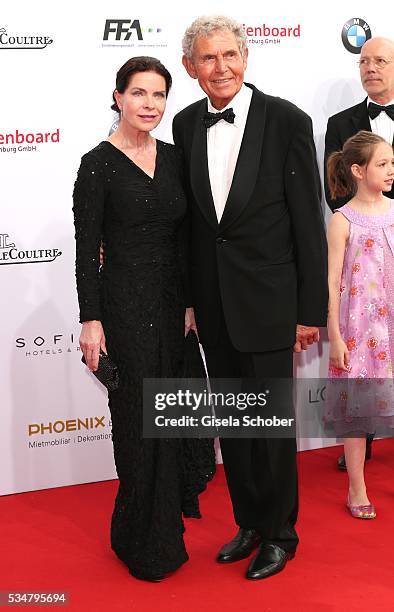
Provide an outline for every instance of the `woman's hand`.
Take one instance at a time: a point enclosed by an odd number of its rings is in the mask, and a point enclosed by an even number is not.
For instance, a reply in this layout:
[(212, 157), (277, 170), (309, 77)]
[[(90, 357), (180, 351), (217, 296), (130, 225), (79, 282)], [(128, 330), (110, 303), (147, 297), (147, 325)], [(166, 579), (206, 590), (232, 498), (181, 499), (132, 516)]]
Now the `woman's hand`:
[(330, 341), (330, 352), (329, 356), (330, 366), (338, 369), (348, 371), (350, 362), (349, 357), (349, 351), (346, 344), (342, 338), (338, 337)]
[(98, 367), (100, 349), (106, 354), (106, 348), (105, 337), (101, 321), (93, 320), (91, 321), (87, 321), (83, 323), (79, 341), (81, 349), (85, 358), (87, 367), (92, 371), (96, 371)]
[(198, 334), (195, 319), (194, 312), (194, 308), (190, 307), (185, 309), (185, 337), (186, 337), (190, 330), (194, 330), (198, 338)]

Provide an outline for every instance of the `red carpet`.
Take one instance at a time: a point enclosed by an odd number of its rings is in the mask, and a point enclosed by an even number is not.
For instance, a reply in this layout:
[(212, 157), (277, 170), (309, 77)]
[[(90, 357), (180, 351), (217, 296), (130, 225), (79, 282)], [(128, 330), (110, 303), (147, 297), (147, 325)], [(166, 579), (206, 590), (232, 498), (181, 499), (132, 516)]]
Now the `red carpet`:
[(222, 467), (202, 498), (203, 520), (187, 520), (186, 539), (191, 560), (163, 583), (152, 584), (134, 580), (109, 549), (108, 538), (109, 522), (117, 482), (109, 482), (54, 489), (0, 498), (1, 514), (1, 542), (0, 591), (68, 591), (71, 603), (64, 609), (87, 611), (198, 611), (242, 611), (246, 610), (315, 612), (346, 611), (370, 612), (375, 609), (384, 612), (394, 610), (394, 537), (393, 533), (394, 491), (394, 440), (374, 442), (373, 458), (367, 465), (367, 481), (370, 498), (377, 506), (378, 518), (373, 521), (354, 520), (347, 514), (344, 504), (348, 478), (334, 467), (339, 448), (323, 449), (299, 453), (300, 481), (300, 513), (298, 526), (301, 542), (296, 558), (288, 564), (284, 572), (266, 580), (255, 582), (246, 581), (243, 576), (248, 561), (225, 566), (214, 563), (216, 550), (235, 533)]

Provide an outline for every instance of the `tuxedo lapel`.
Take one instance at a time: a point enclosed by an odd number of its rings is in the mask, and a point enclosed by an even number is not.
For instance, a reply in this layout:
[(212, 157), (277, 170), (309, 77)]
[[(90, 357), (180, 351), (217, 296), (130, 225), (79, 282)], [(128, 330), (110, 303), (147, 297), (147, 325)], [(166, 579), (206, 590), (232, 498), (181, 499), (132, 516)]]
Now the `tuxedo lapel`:
[(205, 99), (198, 108), (194, 131), (191, 151), (190, 174), (192, 191), (199, 206), (206, 219), (213, 227), (217, 228), (218, 223), (212, 195), (209, 176), (207, 150), (207, 130), (203, 123), (203, 116), (207, 109), (207, 103)]
[(352, 121), (357, 132), (361, 130), (371, 131), (371, 127), (368, 114), (366, 101), (368, 100), (366, 98), (358, 107), (352, 118)]
[(240, 214), (249, 201), (255, 186), (260, 166), (261, 154), (265, 124), (266, 108), (266, 100), (264, 95), (253, 87), (253, 93), (243, 137), (231, 187), (220, 223), (220, 228), (224, 229), (232, 223)]

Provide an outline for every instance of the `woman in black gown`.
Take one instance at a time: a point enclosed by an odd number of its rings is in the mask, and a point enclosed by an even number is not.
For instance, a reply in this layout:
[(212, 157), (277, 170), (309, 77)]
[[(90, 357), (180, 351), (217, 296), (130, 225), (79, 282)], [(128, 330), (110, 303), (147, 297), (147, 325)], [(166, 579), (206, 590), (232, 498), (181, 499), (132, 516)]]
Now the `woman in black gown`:
[[(214, 454), (212, 440), (143, 439), (142, 434), (142, 386), (144, 377), (180, 377), (184, 371), (185, 336), (187, 317), (184, 281), (183, 228), (187, 205), (182, 187), (180, 159), (174, 146), (154, 139), (149, 132), (161, 121), (172, 77), (156, 58), (136, 57), (128, 61), (118, 72), (113, 108), (121, 114), (118, 130), (83, 157), (74, 190), (74, 209), (77, 253), (76, 272), (82, 329), (80, 342), (88, 367), (93, 370), (97, 368), (100, 349), (106, 351), (119, 368), (120, 384), (117, 390), (109, 392), (114, 454), (119, 483), (111, 527), (111, 546), (135, 577), (158, 581), (189, 559), (184, 545), (182, 516), (199, 517), (198, 496), (214, 473)], [(105, 264), (99, 269), (100, 243), (104, 246)], [(200, 376), (201, 370), (187, 374)]]

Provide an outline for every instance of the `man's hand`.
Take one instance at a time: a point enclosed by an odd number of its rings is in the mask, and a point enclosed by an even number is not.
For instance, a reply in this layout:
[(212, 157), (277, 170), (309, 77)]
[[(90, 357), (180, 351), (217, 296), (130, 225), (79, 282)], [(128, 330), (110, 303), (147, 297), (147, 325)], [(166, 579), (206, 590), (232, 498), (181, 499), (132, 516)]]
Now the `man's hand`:
[(194, 308), (190, 307), (185, 309), (185, 337), (186, 337), (190, 330), (194, 330), (198, 338), (198, 334), (195, 319), (194, 312)]
[(99, 258), (100, 262), (100, 266), (103, 266), (104, 264), (104, 257), (105, 255), (104, 250), (104, 246), (102, 241), (101, 240), (100, 247), (100, 253)]
[(293, 348), (294, 352), (298, 353), (306, 349), (315, 342), (318, 342), (320, 337), (319, 334), (319, 328), (312, 326), (306, 326), (297, 324), (296, 329), (296, 341)]

